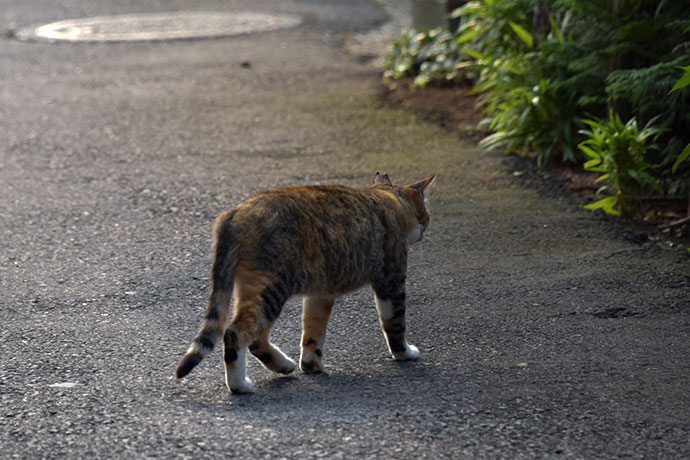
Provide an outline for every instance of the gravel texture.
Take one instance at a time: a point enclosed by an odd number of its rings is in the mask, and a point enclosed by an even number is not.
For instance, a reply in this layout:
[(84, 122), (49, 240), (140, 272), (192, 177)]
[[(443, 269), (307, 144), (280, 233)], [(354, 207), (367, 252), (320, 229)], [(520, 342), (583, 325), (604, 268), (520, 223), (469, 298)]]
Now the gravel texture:
[[(374, 1), (211, 1), (6, 1), (0, 11), (0, 24), (7, 33), (0, 43), (0, 352), (0, 443), (4, 458), (396, 458), (687, 458), (690, 454), (690, 282), (687, 256), (639, 244), (643, 238), (612, 221), (582, 209), (521, 162), (487, 153), (381, 98), (380, 69), (343, 51), (344, 35), (372, 30), (386, 20)], [(420, 361), (399, 363), (389, 359), (368, 289), (340, 298), (330, 322), (325, 352), (327, 375), (275, 376), (251, 360), (248, 371), (257, 389), (252, 396), (230, 396), (224, 385), (220, 353), (215, 352), (184, 380), (175, 381), (172, 371), (197, 329), (209, 289), (210, 228), (215, 215), (253, 193), (278, 186), (335, 183), (365, 188), (377, 170), (388, 172), (395, 181), (410, 181), (437, 172), (429, 203), (432, 221), (424, 241), (412, 249), (408, 282), (409, 338), (423, 352)], [(250, 11), (301, 15), (305, 22), (298, 28), (217, 40), (104, 44), (54, 44), (13, 40), (13, 28), (87, 16), (182, 10)], [(299, 353), (300, 311), (297, 299), (287, 304), (272, 337), (294, 359)]]

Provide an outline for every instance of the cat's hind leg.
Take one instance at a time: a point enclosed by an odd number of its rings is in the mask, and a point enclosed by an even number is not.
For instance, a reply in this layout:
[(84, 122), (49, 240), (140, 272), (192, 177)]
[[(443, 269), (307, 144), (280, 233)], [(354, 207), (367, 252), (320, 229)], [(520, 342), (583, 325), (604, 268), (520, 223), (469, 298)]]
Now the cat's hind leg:
[(253, 384), (246, 376), (246, 357), (247, 345), (240, 346), (237, 333), (231, 325), (226, 331), (224, 337), (224, 351), (223, 355), (225, 368), (226, 380), (226, 385), (232, 393), (249, 393), (253, 392)]
[(374, 287), (376, 304), (379, 315), (380, 322), (385, 335), (390, 353), (395, 360), (413, 360), (419, 358), (420, 353), (416, 347), (407, 343), (405, 339), (406, 324), (405, 323), (405, 294), (404, 284), (393, 289), (385, 289)]
[[(290, 294), (288, 286), (284, 283), (277, 283), (262, 273), (244, 269), (241, 265), (235, 278), (235, 302), (233, 318), (224, 336), (224, 359), (226, 375), (226, 384), (232, 393), (249, 393), (253, 391), (253, 385), (246, 375), (246, 353), (248, 348), (256, 343), (259, 349), (263, 346), (276, 358), (276, 369), (285, 372), (289, 372), (291, 362), (293, 370), (296, 364), (268, 342), (270, 327), (277, 318)], [(252, 352), (259, 351), (256, 347)]]
[(278, 373), (287, 374), (291, 373), (296, 367), (296, 362), (286, 355), (276, 346), (269, 341), (269, 327), (264, 334), (259, 337), (256, 341), (249, 345), (249, 351), (261, 362), (263, 366), (270, 370)]
[(311, 373), (324, 372), (323, 357), (323, 347), (325, 339), (327, 323), (330, 316), (335, 299), (332, 297), (304, 297), (303, 306), (303, 330), (301, 348), (300, 367), (304, 373)]

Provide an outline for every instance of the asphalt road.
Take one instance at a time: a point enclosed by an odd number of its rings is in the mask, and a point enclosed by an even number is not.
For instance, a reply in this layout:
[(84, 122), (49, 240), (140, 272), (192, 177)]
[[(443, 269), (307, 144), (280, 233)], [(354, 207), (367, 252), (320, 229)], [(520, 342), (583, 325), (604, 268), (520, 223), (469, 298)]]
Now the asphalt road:
[[(380, 69), (342, 50), (350, 35), (379, 26), (386, 18), (374, 1), (90, 1), (4, 0), (0, 9), (1, 30), (65, 19), (119, 13), (187, 10), (292, 13), (305, 18), (299, 28), (213, 40), (95, 44), (50, 43), (0, 38), (0, 444), (4, 458), (587, 458), (688, 458), (690, 454), (690, 314), (687, 256), (637, 244), (638, 235), (605, 218), (583, 210), (528, 169), (519, 178), (510, 173), (524, 164), (483, 152), (417, 116), (385, 103), (379, 93)], [(197, 329), (209, 288), (210, 229), (214, 216), (250, 194), (277, 186), (334, 183), (365, 188), (377, 170), (388, 172), (395, 181), (410, 181), (437, 172), (429, 206), (433, 218), (425, 239), (410, 253), (408, 335), (422, 353), (420, 361), (399, 363), (388, 357), (370, 293), (366, 289), (339, 299), (329, 326), (325, 350), (326, 375), (275, 376), (251, 360), (248, 370), (257, 390), (254, 395), (231, 396), (224, 385), (221, 355), (216, 351), (183, 381), (175, 381), (172, 371)], [(300, 302), (290, 301), (274, 330), (273, 340), (295, 359), (299, 354)]]

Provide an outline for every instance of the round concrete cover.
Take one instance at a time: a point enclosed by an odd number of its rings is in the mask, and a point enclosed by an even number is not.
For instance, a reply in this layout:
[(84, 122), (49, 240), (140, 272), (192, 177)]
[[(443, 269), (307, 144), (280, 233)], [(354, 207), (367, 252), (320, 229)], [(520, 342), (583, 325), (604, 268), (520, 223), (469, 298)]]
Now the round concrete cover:
[(172, 12), (164, 13), (106, 16), (59, 21), (37, 27), (19, 35), (19, 38), (39, 38), (51, 40), (82, 42), (103, 42), (165, 40), (221, 37), (269, 31), (299, 26), (302, 20), (299, 16), (282, 14), (272, 14), (248, 12)]

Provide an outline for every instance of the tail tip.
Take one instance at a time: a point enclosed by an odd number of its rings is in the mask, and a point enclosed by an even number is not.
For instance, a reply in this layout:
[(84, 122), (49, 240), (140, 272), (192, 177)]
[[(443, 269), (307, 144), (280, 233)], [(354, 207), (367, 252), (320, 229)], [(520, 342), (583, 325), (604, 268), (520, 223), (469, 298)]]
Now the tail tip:
[(201, 355), (194, 353), (187, 353), (181, 360), (176, 369), (175, 374), (177, 379), (181, 379), (190, 373), (193, 368), (197, 366), (202, 359)]

